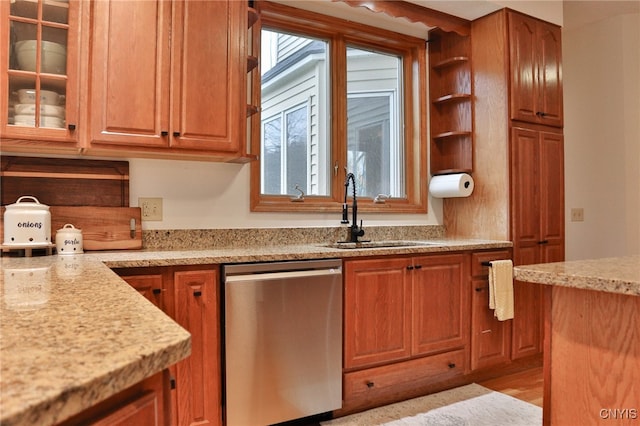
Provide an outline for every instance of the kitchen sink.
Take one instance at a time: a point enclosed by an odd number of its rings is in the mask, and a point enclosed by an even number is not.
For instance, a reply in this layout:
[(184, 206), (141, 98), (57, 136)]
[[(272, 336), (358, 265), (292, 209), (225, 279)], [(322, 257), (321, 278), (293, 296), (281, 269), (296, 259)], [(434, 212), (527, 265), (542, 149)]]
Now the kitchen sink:
[(435, 242), (417, 241), (395, 240), (385, 240), (381, 241), (371, 241), (349, 242), (337, 242), (324, 245), (327, 247), (341, 249), (357, 249), (382, 248), (405, 247), (409, 247), (433, 245), (440, 244)]

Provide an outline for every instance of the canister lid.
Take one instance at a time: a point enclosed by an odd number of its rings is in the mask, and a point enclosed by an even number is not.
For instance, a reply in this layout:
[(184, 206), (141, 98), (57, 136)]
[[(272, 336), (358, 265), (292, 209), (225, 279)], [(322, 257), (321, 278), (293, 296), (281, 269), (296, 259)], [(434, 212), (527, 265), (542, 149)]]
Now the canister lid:
[[(41, 203), (39, 201), (36, 197), (32, 196), (21, 196), (15, 203), (7, 205), (6, 208), (7, 210), (18, 209), (23, 209), (28, 208), (40, 210), (49, 210), (49, 206)], [(26, 199), (34, 200), (32, 202), (24, 201), (22, 201)]]

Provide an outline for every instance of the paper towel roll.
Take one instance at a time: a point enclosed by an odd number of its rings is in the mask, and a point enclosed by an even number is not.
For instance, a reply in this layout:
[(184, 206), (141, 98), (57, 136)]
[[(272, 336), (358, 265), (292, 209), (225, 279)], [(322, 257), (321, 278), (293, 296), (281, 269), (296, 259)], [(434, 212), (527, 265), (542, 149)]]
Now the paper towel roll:
[(474, 187), (474, 182), (471, 176), (465, 173), (458, 173), (460, 174), (437, 175), (432, 177), (429, 186), (430, 193), (433, 197), (440, 198), (467, 197), (472, 194)]

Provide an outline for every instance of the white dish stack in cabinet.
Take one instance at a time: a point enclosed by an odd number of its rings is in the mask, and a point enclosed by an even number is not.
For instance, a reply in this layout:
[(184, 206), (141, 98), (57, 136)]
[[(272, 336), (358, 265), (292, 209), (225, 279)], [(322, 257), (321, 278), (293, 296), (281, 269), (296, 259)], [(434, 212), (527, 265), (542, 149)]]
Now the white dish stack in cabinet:
[(87, 3), (78, 1), (67, 2), (40, 0), (16, 0), (0, 2), (0, 77), (0, 136), (3, 151), (16, 152), (36, 152), (41, 149), (50, 152), (75, 153), (79, 152), (80, 96), (80, 71), (81, 67), (80, 42), (80, 17)]

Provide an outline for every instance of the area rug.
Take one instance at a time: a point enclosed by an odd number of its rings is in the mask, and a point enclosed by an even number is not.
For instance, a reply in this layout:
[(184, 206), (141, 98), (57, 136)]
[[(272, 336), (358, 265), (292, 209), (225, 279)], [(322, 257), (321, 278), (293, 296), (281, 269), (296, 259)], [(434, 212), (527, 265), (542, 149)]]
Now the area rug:
[(320, 423), (324, 426), (372, 426), (376, 425), (395, 426), (540, 426), (542, 422), (542, 409), (532, 404), (517, 399), (505, 394), (493, 391), (476, 384), (471, 384), (438, 393), (382, 407)]

